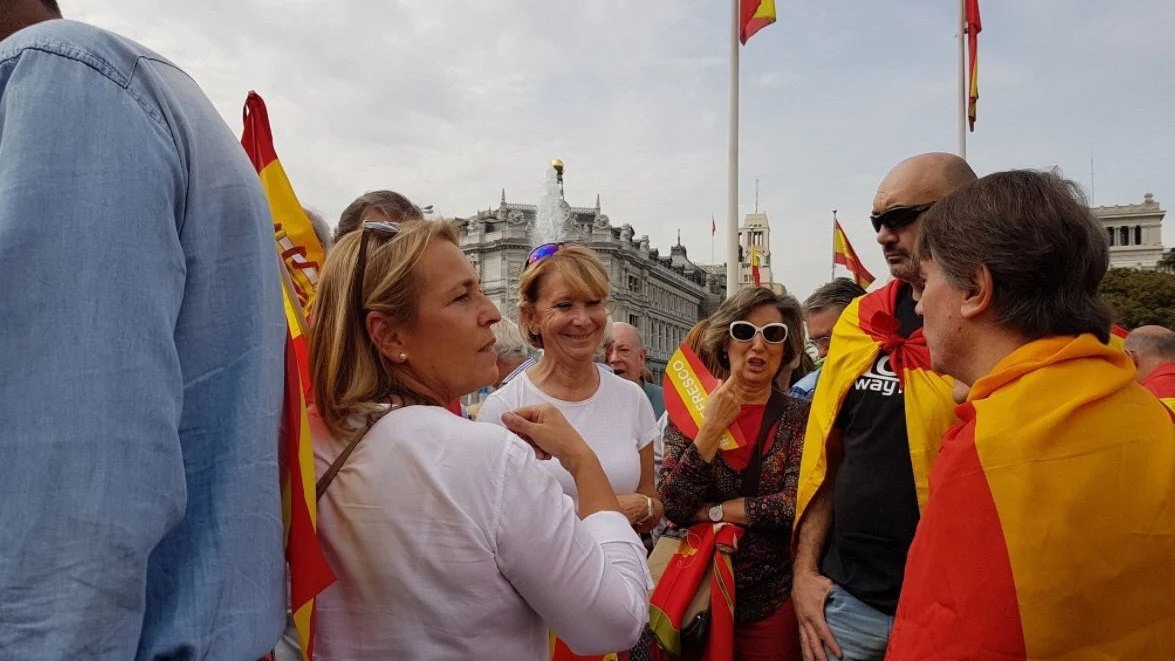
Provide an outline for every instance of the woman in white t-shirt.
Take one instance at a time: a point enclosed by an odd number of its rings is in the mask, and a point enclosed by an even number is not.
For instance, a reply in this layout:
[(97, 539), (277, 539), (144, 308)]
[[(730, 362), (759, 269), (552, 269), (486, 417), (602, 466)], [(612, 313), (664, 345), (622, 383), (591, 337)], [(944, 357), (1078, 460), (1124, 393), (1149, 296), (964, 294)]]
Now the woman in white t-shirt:
[[(369, 221), (339, 242), (327, 261), (318, 287), (310, 349), (316, 407), (332, 438), (315, 446), (319, 483), (318, 533), (337, 581), (317, 597), (316, 659), (517, 659), (536, 661), (549, 657), (548, 630), (553, 630), (581, 654), (596, 654), (634, 644), (647, 621), (649, 578), (642, 545), (625, 518), (597, 457), (553, 406), (526, 407), (503, 417), (505, 428), (466, 420), (446, 410), (446, 404), (497, 380), (492, 326), (501, 317), (482, 291), (475, 271), (458, 246), (456, 228), (444, 221), (416, 223), (402, 228), (393, 223)], [(553, 457), (572, 478), (580, 498), (576, 506), (538, 459)]]
[[(543, 351), (541, 360), (485, 399), (479, 412), (478, 420), (501, 425), (504, 414), (526, 406), (549, 403), (558, 409), (599, 458), (627, 518), (638, 532), (650, 532), (664, 514), (654, 483), (654, 439), (660, 434), (651, 405), (640, 386), (616, 376), (593, 360), (603, 341), (608, 318), (605, 302), (610, 292), (607, 270), (595, 252), (580, 245), (546, 244), (532, 251), (520, 281), (520, 328), (530, 344)], [(575, 482), (564, 469), (550, 461), (545, 465), (570, 497), (579, 500)]]

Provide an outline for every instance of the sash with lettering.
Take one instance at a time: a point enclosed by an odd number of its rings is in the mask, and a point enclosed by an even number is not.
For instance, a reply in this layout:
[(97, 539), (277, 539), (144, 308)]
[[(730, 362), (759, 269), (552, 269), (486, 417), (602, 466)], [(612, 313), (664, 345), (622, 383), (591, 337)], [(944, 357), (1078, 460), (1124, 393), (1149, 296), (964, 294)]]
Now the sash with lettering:
[(830, 353), (824, 364), (814, 396), (805, 438), (798, 489), (795, 523), (797, 530), (808, 505), (822, 484), (827, 474), (827, 443), (846, 395), (862, 375), (873, 366), (880, 352), (886, 351), (903, 392), (908, 439), (919, 508), (924, 509), (928, 493), (928, 477), (944, 434), (956, 420), (952, 396), (953, 380), (931, 372), (929, 352), (921, 328), (904, 339), (899, 333), (899, 323), (895, 316), (896, 304), (903, 282), (895, 279), (882, 288), (857, 299), (846, 308), (834, 329)]
[[(689, 347), (683, 344), (669, 359), (663, 379), (663, 392), (666, 410), (669, 419), (688, 438), (695, 439), (703, 420), (706, 399), (718, 382)], [(719, 444), (720, 451), (731, 452), (748, 447), (748, 442), (738, 424), (732, 424)]]
[(1169, 659), (1175, 649), (1175, 444), (1175, 424), (1166, 408), (1134, 381), (1134, 367), (1126, 354), (1087, 335), (1036, 340), (1013, 352), (973, 386), (967, 402), (957, 409), (962, 421), (948, 432), (931, 476), (931, 493), (908, 556), (905, 579), (886, 658), (890, 661), (973, 659), (1076, 661), (1080, 659)]

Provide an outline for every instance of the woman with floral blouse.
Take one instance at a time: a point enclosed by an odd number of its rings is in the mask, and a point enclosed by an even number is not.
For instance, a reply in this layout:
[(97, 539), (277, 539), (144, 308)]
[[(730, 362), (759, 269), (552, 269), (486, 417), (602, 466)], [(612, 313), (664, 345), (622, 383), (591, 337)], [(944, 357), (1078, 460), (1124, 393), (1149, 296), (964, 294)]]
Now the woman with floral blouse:
[[(725, 378), (706, 401), (704, 422), (693, 440), (670, 421), (664, 435), (664, 456), (659, 490), (668, 520), (682, 528), (701, 522), (728, 522), (746, 528), (733, 559), (736, 590), (734, 648), (735, 661), (778, 661), (800, 659), (798, 627), (789, 598), (792, 578), (790, 544), (803, 438), (810, 405), (772, 390), (776, 376), (804, 349), (804, 335), (801, 310), (793, 298), (780, 296), (765, 288), (745, 289), (730, 298), (713, 314), (701, 336), (699, 357), (706, 363), (722, 366)], [(729, 452), (718, 448), (725, 429), (733, 425), (741, 429), (748, 445)], [(761, 448), (755, 443), (764, 424), (763, 418), (773, 397), (775, 420), (771, 420)], [(743, 478), (754, 462), (759, 464), (757, 486)], [(758, 451), (762, 463), (754, 461)]]

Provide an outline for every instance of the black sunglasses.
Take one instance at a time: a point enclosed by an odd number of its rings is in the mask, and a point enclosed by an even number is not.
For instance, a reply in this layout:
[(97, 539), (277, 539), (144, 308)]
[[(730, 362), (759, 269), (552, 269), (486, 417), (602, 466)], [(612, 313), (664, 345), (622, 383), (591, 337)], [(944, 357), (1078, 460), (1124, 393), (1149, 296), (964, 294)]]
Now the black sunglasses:
[(916, 221), (920, 216), (934, 206), (935, 202), (931, 202), (926, 204), (918, 205), (893, 207), (883, 212), (871, 214), (870, 219), (875, 232), (880, 232), (882, 225), (893, 231), (909, 225)]
[(402, 231), (397, 223), (385, 221), (363, 221), (361, 228), (361, 238), (356, 267), (352, 284), (353, 306), (359, 318), (361, 327), (365, 327), (364, 312), (364, 300), (362, 288), (364, 282), (367, 259), (368, 245), (370, 232), (376, 232), (389, 237), (394, 237)]

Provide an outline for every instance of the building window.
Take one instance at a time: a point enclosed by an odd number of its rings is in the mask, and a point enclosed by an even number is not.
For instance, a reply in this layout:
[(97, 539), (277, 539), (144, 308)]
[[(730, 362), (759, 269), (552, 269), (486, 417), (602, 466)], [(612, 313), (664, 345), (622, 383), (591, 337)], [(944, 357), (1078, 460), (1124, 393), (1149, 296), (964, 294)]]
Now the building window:
[(627, 280), (628, 289), (631, 291), (638, 292), (640, 291), (640, 280), (637, 276), (633, 275), (628, 275)]
[(1114, 228), (1108, 228), (1108, 240), (1110, 246), (1115, 246), (1115, 233)]
[(495, 224), (491, 222), (485, 222), (485, 233), (492, 233), (496, 231)]
[(1134, 245), (1142, 245), (1142, 230), (1141, 226), (1136, 225), (1134, 228)]
[(635, 328), (639, 329), (639, 320), (638, 316), (633, 314), (628, 314), (628, 323)]
[(1128, 227), (1120, 227), (1119, 230), (1119, 239), (1120, 245), (1126, 246), (1130, 245), (1130, 233)]

